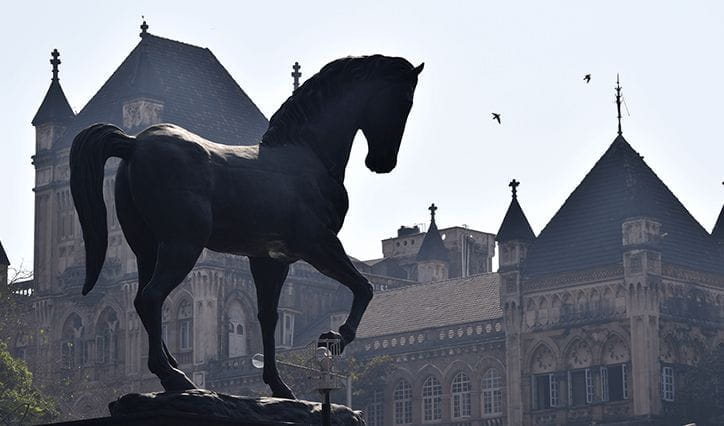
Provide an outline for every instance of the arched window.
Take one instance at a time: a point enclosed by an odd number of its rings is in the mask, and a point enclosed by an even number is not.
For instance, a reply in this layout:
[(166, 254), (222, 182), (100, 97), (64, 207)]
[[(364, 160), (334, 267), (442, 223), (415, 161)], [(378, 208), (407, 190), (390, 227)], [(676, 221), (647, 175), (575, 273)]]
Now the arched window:
[(502, 378), (496, 368), (490, 368), (484, 373), (482, 381), (483, 414), (489, 416), (502, 414), (502, 389), (503, 387)]
[(61, 363), (64, 368), (71, 369), (83, 363), (82, 354), (83, 354), (82, 345), (83, 324), (81, 319), (77, 314), (73, 314), (66, 319), (63, 327), (61, 337)]
[(227, 353), (228, 357), (236, 357), (248, 354), (247, 353), (247, 339), (245, 325), (245, 317), (243, 313), (242, 307), (239, 301), (233, 301), (230, 306), (227, 313)]
[(179, 350), (183, 352), (191, 351), (193, 347), (193, 337), (192, 333), (193, 329), (193, 308), (191, 303), (185, 298), (180, 304), (178, 310), (178, 319), (179, 333), (178, 331)]
[(424, 382), (422, 390), (423, 404), (422, 406), (423, 422), (431, 422), (439, 420), (442, 418), (442, 409), (441, 405), (442, 393), (442, 388), (438, 379), (430, 375)]
[(162, 329), (161, 333), (162, 339), (166, 346), (170, 348), (170, 346), (169, 324), (171, 321), (171, 310), (167, 304), (164, 304), (162, 311)]
[(393, 396), (394, 408), (394, 425), (405, 425), (412, 424), (412, 397), (411, 386), (407, 381), (403, 379), (397, 385), (394, 390)]
[(461, 372), (453, 378), (451, 389), (452, 417), (455, 419), (467, 417), (471, 416), (471, 386), (469, 377), (465, 373)]
[(384, 426), (384, 412), (383, 408), (384, 396), (382, 389), (375, 389), (372, 396), (372, 399), (367, 407), (366, 412), (366, 424), (369, 426)]
[(106, 308), (101, 315), (96, 328), (97, 332), (96, 337), (96, 361), (99, 363), (115, 363), (117, 360), (118, 346), (118, 326), (119, 322), (115, 312), (110, 308)]

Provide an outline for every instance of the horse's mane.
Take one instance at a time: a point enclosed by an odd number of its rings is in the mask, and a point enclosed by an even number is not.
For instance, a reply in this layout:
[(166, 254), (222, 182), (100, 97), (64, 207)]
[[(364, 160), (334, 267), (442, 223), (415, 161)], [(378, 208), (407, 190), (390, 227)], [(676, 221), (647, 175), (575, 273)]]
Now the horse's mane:
[(403, 58), (378, 55), (357, 57), (349, 57), (338, 59), (326, 65), (316, 74), (310, 78), (296, 90), (281, 106), (277, 112), (273, 114), (269, 122), (269, 128), (262, 137), (262, 144), (271, 146), (289, 144), (301, 142), (296, 136), (302, 125), (318, 114), (321, 110), (326, 101), (340, 93), (350, 83), (364, 81), (372, 79), (393, 79), (398, 78), (405, 72), (413, 69), (413, 65)]

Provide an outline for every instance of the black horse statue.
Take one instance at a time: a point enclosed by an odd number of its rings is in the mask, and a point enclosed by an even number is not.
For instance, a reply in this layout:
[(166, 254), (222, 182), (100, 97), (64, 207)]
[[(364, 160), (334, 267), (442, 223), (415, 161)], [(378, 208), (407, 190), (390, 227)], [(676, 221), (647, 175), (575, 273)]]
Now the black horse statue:
[(162, 302), (193, 268), (203, 249), (248, 256), (256, 290), (265, 359), (263, 378), (276, 397), (295, 398), (287, 385), (281, 380), (276, 367), (274, 333), (278, 317), (278, 299), (291, 263), (301, 259), (350, 289), (354, 297), (349, 316), (337, 332), (324, 333), (341, 340), (341, 348), (352, 342), (366, 307), (373, 296), (373, 287), (354, 267), (337, 237), (349, 206), (343, 178), (355, 135), (360, 128), (368, 141), (367, 168), (381, 174), (393, 170), (422, 65), (415, 67), (403, 58), (376, 55), (364, 57), (348, 57), (331, 62), (294, 92), (273, 116), (259, 146), (229, 146), (214, 143), (170, 123), (152, 126), (134, 137), (109, 124), (95, 124), (81, 131), (74, 139), (70, 155), (70, 186), (84, 237), (86, 254), (84, 295), (93, 289), (103, 265), (107, 246), (106, 210), (102, 190), (105, 161), (112, 156), (122, 158), (116, 174), (115, 195), (117, 216), (126, 239), (137, 258), (139, 285), (134, 305), (149, 337), (148, 366), (168, 392), (195, 388), (166, 347), (161, 335)]

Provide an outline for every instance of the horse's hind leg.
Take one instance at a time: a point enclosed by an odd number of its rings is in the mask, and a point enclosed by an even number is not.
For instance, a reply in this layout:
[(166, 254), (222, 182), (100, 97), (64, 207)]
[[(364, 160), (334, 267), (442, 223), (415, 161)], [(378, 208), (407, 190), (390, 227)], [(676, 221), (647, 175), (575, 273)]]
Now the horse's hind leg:
[[(134, 305), (140, 317), (139, 303), (142, 291), (151, 279), (156, 262), (158, 244), (134, 205), (128, 184), (127, 164), (124, 160), (119, 166), (116, 178), (115, 191), (116, 208), (117, 216), (125, 237), (130, 247), (136, 256), (138, 273), (138, 285)], [(162, 341), (163, 350), (170, 364), (174, 367), (178, 367), (178, 363), (167, 348), (166, 343)]]
[(350, 313), (344, 324), (339, 329), (339, 335), (333, 332), (326, 333), (321, 337), (336, 337), (341, 338), (341, 351), (348, 344), (354, 340), (358, 326), (367, 307), (373, 296), (373, 287), (369, 282), (354, 266), (346, 254), (342, 245), (336, 236), (331, 235), (319, 244), (309, 245), (312, 247), (302, 258), (322, 273), (348, 287), (353, 292), (353, 301)]
[(166, 391), (176, 391), (196, 388), (184, 373), (171, 365), (164, 354), (161, 336), (162, 312), (163, 302), (170, 292), (181, 283), (194, 266), (203, 248), (200, 244), (193, 243), (172, 241), (170, 242), (161, 242), (158, 247), (157, 259), (152, 278), (142, 292), (138, 303), (149, 338), (149, 353), (148, 362), (149, 370), (159, 377), (162, 385)]
[(295, 399), (293, 393), (280, 377), (276, 367), (275, 354), (275, 342), (274, 335), (278, 318), (278, 304), (281, 290), (289, 269), (289, 265), (270, 258), (249, 258), (250, 268), (256, 287), (258, 307), (258, 319), (260, 323), (262, 335), (264, 356), (263, 381), (270, 386), (274, 397), (282, 398)]

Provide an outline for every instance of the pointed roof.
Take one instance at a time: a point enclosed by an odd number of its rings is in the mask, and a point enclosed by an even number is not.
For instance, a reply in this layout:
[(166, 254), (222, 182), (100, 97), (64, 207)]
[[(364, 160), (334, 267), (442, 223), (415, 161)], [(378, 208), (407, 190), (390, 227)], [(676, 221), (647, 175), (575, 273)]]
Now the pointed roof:
[(619, 135), (541, 232), (529, 249), (526, 264), (526, 275), (531, 276), (577, 270), (606, 265), (622, 263), (622, 223), (625, 219), (638, 216), (651, 217), (661, 222), (663, 237), (660, 247), (663, 262), (715, 273), (724, 273), (724, 265), (718, 257), (715, 241), (621, 135)]
[(530, 241), (535, 240), (535, 235), (517, 199), (517, 187), (520, 183), (514, 179), (509, 185), (512, 189), (512, 199), (496, 237), (496, 241), (501, 243), (515, 240)]
[(437, 209), (434, 203), (428, 208), (431, 212), (431, 222), (428, 230), (424, 238), (416, 257), (418, 261), (434, 260), (449, 261), (449, 256), (448, 252), (445, 247), (435, 221), (435, 213)]
[(9, 266), (10, 264), (10, 262), (4, 249), (1, 242), (0, 243), (0, 265)]
[(61, 62), (58, 58), (60, 54), (55, 48), (51, 54), (54, 58), (49, 61), (53, 67), (53, 77), (49, 88), (38, 110), (31, 123), (35, 126), (51, 122), (56, 123), (63, 123), (73, 118), (75, 115), (67, 99), (59, 82), (58, 74), (59, 72), (58, 67)]
[(212, 141), (232, 145), (248, 145), (257, 144), (268, 126), (268, 121), (259, 109), (208, 48), (203, 48), (157, 36), (147, 32), (142, 32), (141, 40), (111, 76), (80, 112), (60, 142), (61, 145), (69, 146), (74, 136), (82, 129), (96, 122), (109, 122), (123, 127), (123, 104), (130, 100), (143, 97), (163, 103), (162, 120), (179, 125)]

